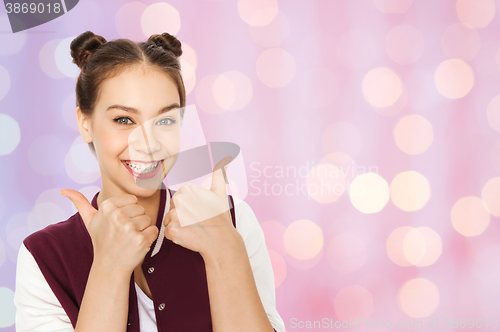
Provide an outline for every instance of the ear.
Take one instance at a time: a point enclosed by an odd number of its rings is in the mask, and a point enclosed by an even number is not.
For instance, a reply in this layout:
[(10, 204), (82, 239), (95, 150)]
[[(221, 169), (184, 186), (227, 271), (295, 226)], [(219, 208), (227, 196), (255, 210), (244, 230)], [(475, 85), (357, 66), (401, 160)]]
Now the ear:
[(90, 119), (85, 115), (84, 115), (79, 107), (77, 107), (76, 110), (77, 119), (78, 123), (78, 127), (79, 131), (83, 138), (85, 142), (89, 143), (93, 142), (92, 132), (91, 130)]

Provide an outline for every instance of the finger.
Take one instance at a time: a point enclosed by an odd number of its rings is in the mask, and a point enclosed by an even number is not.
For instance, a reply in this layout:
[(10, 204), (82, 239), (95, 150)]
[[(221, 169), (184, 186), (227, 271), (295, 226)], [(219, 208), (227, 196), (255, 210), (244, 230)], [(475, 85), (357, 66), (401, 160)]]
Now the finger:
[(226, 185), (227, 181), (226, 172), (229, 164), (232, 160), (232, 156), (227, 156), (218, 162), (214, 169), (212, 177), (212, 181), (210, 190), (215, 192), (221, 196), (227, 196)]
[(121, 195), (114, 196), (108, 199), (112, 204), (118, 208), (123, 207), (127, 205), (134, 204), (136, 204), (138, 200), (136, 196), (135, 195), (127, 194), (119, 194)]
[(133, 218), (131, 218), (131, 220), (134, 224), (136, 228), (138, 231), (142, 231), (146, 229), (147, 227), (152, 226), (151, 219), (149, 216), (145, 215), (141, 215)]
[(167, 214), (166, 212), (164, 219), (163, 218), (163, 223), (166, 227), (175, 217), (174, 214), (176, 214), (176, 211), (171, 209)]
[(144, 236), (149, 241), (150, 245), (158, 238), (159, 231), (157, 227), (155, 226), (150, 226), (148, 227), (142, 231)]
[(84, 195), (77, 191), (65, 188), (65, 189), (60, 190), (60, 194), (70, 199), (73, 203), (77, 209), (85, 224), (87, 228), (96, 213), (97, 213), (97, 209), (92, 206)]
[(123, 211), (128, 217), (133, 218), (138, 216), (145, 215), (145, 211), (144, 207), (138, 204), (130, 204), (119, 208), (120, 210), (124, 210)]

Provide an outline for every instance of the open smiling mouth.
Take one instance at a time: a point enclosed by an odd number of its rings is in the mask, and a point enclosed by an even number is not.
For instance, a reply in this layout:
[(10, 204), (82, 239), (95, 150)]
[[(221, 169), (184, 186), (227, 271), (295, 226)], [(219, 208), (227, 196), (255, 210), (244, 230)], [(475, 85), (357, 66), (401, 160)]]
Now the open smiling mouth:
[(125, 167), (134, 177), (142, 179), (146, 179), (154, 177), (163, 167), (163, 160), (155, 161), (151, 162), (141, 161), (121, 160), (122, 163)]

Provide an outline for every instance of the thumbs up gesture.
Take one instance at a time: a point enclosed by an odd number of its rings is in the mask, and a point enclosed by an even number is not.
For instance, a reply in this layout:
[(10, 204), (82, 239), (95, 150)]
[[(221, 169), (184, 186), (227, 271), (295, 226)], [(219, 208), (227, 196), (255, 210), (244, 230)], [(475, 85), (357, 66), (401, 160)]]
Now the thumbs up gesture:
[(91, 237), (94, 251), (94, 264), (102, 264), (113, 269), (130, 275), (142, 261), (158, 235), (158, 229), (155, 225), (151, 225), (151, 218), (145, 214), (145, 209), (137, 203), (137, 197), (129, 194), (117, 195), (102, 202), (97, 210), (90, 204), (84, 195), (77, 191), (63, 188), (60, 193), (71, 200), (77, 209)]
[(202, 256), (215, 255), (228, 249), (227, 246), (240, 245), (241, 237), (232, 223), (228, 198), (226, 190), (225, 175), (222, 168), (226, 171), (231, 157), (225, 157), (214, 168), (210, 190), (189, 183), (181, 186), (170, 200), (170, 210), (165, 216), (163, 222), (165, 226), (165, 237), (175, 243), (191, 250), (199, 252)]

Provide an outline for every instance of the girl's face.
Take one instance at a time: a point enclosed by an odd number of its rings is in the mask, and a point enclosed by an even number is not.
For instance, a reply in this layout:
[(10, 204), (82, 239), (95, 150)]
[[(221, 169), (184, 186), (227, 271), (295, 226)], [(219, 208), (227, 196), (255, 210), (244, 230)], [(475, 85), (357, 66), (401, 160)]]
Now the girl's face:
[(79, 118), (80, 132), (87, 143), (93, 142), (101, 171), (103, 190), (114, 196), (123, 193), (127, 193), (142, 197), (148, 197), (154, 194), (165, 177), (175, 164), (180, 150), (180, 99), (177, 87), (168, 75), (155, 69), (134, 66), (127, 69), (117, 76), (106, 80), (102, 83), (100, 95), (91, 119)]

